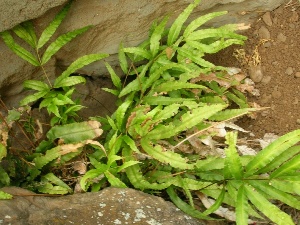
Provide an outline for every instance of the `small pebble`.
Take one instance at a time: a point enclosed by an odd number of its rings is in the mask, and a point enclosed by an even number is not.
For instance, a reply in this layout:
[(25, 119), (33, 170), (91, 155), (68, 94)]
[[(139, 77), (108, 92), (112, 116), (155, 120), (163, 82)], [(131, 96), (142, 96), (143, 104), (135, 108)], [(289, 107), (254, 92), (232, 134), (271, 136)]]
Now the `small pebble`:
[(285, 42), (287, 38), (283, 33), (279, 33), (277, 36), (277, 41), (281, 42)]
[(265, 43), (264, 42), (263, 47), (267, 48), (271, 47), (272, 43), (271, 45), (271, 41), (270, 43), (269, 41)]
[(300, 124), (300, 119), (297, 119), (296, 123), (299, 124)]
[(293, 68), (292, 67), (288, 67), (285, 72), (285, 74), (290, 75), (294, 74), (293, 73)]
[(282, 93), (280, 91), (276, 90), (275, 89), (272, 93), (273, 98), (277, 99), (281, 97), (282, 95)]
[(265, 39), (270, 39), (270, 35), (271, 36), (269, 31), (265, 26), (261, 26), (259, 30), (258, 29), (258, 33), (260, 37), (260, 38)]
[(295, 98), (293, 102), (292, 103), (293, 105), (297, 105), (299, 102), (298, 98)]
[(271, 26), (272, 26), (273, 23), (272, 20), (270, 12), (266, 12), (263, 16), (262, 18), (266, 25)]
[(260, 65), (256, 65), (258, 66), (250, 66), (249, 69), (249, 74), (251, 79), (256, 83), (260, 82), (263, 78), (263, 74), (262, 69)]
[(295, 29), (296, 25), (294, 23), (290, 23), (289, 26), (290, 28)]
[(296, 72), (295, 75), (296, 78), (300, 78), (300, 71), (298, 72)]
[(271, 80), (271, 76), (264, 76), (261, 81), (263, 84), (268, 84)]

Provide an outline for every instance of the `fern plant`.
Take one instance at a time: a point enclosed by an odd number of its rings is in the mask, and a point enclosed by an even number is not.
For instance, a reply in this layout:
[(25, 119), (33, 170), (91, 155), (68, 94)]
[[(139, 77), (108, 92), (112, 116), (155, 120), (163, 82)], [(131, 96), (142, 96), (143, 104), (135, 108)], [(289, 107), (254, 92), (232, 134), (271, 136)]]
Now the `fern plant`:
[[(220, 123), (256, 110), (249, 108), (245, 95), (238, 89), (244, 82), (227, 73), (227, 68), (216, 66), (201, 58), (206, 54), (214, 53), (232, 44), (242, 44), (245, 37), (234, 33), (234, 25), (227, 25), (218, 28), (198, 29), (211, 18), (225, 14), (225, 12), (213, 13), (199, 17), (183, 28), (184, 23), (199, 1), (195, 1), (178, 17), (169, 29), (165, 28), (168, 18), (164, 18), (161, 22), (155, 22), (150, 30), (149, 39), (137, 47), (124, 48), (122, 43), (119, 50), (119, 62), (125, 76), (137, 76), (131, 82), (123, 84), (110, 65), (106, 65), (116, 89), (104, 89), (119, 97), (119, 107), (111, 117), (95, 118), (101, 122), (106, 135), (104, 146), (109, 155), (113, 155), (116, 160), (112, 169), (120, 173), (115, 173), (113, 182), (104, 172), (108, 170), (106, 157), (88, 156), (92, 162), (91, 168), (83, 177), (80, 182), (83, 190), (99, 190), (107, 182), (116, 187), (133, 186), (138, 189), (148, 192), (158, 191), (162, 192), (166, 191), (172, 201), (182, 210), (193, 217), (210, 220), (217, 219), (212, 215), (224, 204), (237, 208), (234, 220), (239, 224), (247, 224), (263, 218), (262, 213), (277, 224), (293, 224), (291, 217), (277, 208), (269, 201), (277, 199), (299, 210), (299, 194), (295, 188), (286, 189), (288, 184), (299, 185), (298, 160), (299, 147), (291, 147), (299, 141), (299, 130), (282, 137), (255, 156), (240, 156), (236, 149), (237, 133), (227, 133), (226, 140), (225, 158), (212, 154), (204, 156), (189, 153), (181, 148), (182, 144), (195, 137), (199, 140), (205, 136), (211, 136), (215, 134), (206, 132)], [(203, 211), (196, 210), (194, 203), (194, 195), (203, 195), (216, 200)], [(273, 179), (281, 170), (285, 174), (281, 178)], [(128, 164), (124, 171), (116, 169)], [(240, 108), (232, 109), (235, 105)]]
[(51, 82), (44, 67), (44, 66), (51, 58), (55, 54), (65, 45), (77, 36), (87, 31), (91, 26), (80, 28), (61, 35), (48, 46), (42, 54), (41, 49), (47, 44), (65, 17), (70, 8), (72, 1), (69, 1), (61, 11), (57, 14), (55, 18), (44, 30), (38, 39), (31, 21), (27, 21), (13, 28), (12, 31), (27, 44), (33, 51), (28, 51), (17, 43), (13, 38), (9, 30), (0, 33), (2, 38), (5, 43), (14, 53), (34, 66), (41, 67), (46, 82), (38, 80), (26, 80), (24, 83), (24, 88), (36, 91), (36, 92), (25, 97), (20, 103), (21, 107), (33, 102), (40, 101), (39, 106), (40, 109), (45, 107), (47, 109), (48, 113), (53, 115), (50, 125), (60, 124), (64, 124), (74, 122), (73, 118), (77, 116), (77, 112), (84, 107), (72, 99), (72, 95), (75, 89), (74, 86), (80, 83), (85, 83), (85, 78), (81, 76), (70, 76), (79, 69), (91, 63), (102, 59), (108, 56), (108, 54), (92, 54), (81, 57), (72, 63), (60, 76), (55, 79), (54, 83)]

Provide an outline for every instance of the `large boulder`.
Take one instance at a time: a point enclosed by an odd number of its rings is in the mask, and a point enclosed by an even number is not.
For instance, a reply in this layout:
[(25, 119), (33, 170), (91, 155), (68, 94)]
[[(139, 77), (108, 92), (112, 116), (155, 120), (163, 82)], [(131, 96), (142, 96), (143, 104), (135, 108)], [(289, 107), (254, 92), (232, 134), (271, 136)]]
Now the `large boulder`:
[[(57, 35), (78, 28), (89, 25), (95, 25), (88, 32), (78, 37), (58, 52), (47, 67), (48, 76), (52, 79), (56, 76), (76, 59), (81, 56), (92, 53), (108, 53), (113, 56), (105, 60), (109, 62), (117, 69), (117, 59), (116, 55), (119, 44), (122, 40), (126, 46), (134, 46), (142, 42), (147, 37), (149, 28), (153, 21), (161, 18), (165, 15), (171, 14), (170, 22), (174, 20), (192, 0), (180, 1), (170, 0), (166, 1), (156, 0), (149, 1), (145, 0), (134, 1), (130, 0), (98, 1), (100, 0), (78, 0), (73, 2), (71, 9), (65, 20), (57, 32)], [(202, 0), (191, 16), (191, 19), (212, 11), (228, 10), (229, 14), (213, 20), (209, 25), (219, 25), (227, 23), (236, 23), (248, 25), (257, 18), (260, 12), (269, 11), (279, 6), (284, 0)], [(9, 107), (16, 106), (21, 97), (22, 82), (27, 79), (34, 79), (42, 77), (42, 71), (33, 67), (23, 60), (19, 58), (6, 47), (2, 40), (0, 40), (0, 65), (1, 69), (0, 74), (0, 95), (5, 100)], [(5, 0), (6, 3), (0, 5), (0, 31), (6, 29), (10, 28), (14, 25), (28, 19), (36, 18), (33, 22), (39, 34), (46, 26), (47, 26), (61, 7), (51, 8), (67, 1), (64, 0), (58, 1), (43, 1), (39, 0), (35, 1), (11, 1)], [(86, 75), (103, 77), (107, 73), (102, 62), (96, 62), (79, 71)]]
[(160, 198), (138, 191), (131, 189), (107, 188), (99, 192), (76, 194), (68, 196), (56, 197), (48, 197), (36, 195), (35, 193), (20, 188), (12, 187), (2, 189), (14, 195), (14, 199), (10, 200), (0, 200), (0, 224), (7, 225), (9, 224), (18, 225), (65, 224), (81, 225), (86, 224), (90, 225), (95, 224), (107, 225), (111, 224), (146, 225), (203, 225), (206, 224), (185, 214), (177, 208), (171, 202), (167, 202)]

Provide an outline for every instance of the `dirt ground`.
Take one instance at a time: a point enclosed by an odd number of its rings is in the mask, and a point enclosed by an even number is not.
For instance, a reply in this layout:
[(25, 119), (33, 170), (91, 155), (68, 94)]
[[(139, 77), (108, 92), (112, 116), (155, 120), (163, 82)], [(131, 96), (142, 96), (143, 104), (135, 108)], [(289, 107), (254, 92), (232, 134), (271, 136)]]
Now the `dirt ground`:
[[(256, 119), (243, 118), (238, 122), (243, 128), (252, 132), (255, 136), (260, 138), (266, 133), (273, 133), (278, 135), (282, 135), (290, 131), (300, 128), (300, 50), (300, 4), (298, 0), (287, 1), (283, 5), (271, 12), (266, 12), (244, 33), (248, 38), (244, 46), (233, 46), (209, 58), (209, 60), (219, 65), (242, 68), (256, 83), (256, 87), (260, 92), (260, 96), (256, 97), (248, 96), (248, 101), (256, 103), (263, 107), (271, 107), (259, 113)], [(239, 61), (233, 54), (237, 55), (237, 49), (239, 52)], [(244, 57), (241, 57), (244, 52)]]

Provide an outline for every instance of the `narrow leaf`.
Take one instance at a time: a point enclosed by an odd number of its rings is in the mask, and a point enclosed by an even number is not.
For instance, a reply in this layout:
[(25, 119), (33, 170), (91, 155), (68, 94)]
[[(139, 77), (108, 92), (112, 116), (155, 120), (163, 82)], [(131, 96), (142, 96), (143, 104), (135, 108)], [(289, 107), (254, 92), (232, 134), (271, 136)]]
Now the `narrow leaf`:
[(206, 14), (192, 21), (185, 29), (183, 35), (186, 38), (193, 32), (208, 21), (216, 17), (227, 14), (227, 11), (223, 11), (219, 12), (215, 12)]
[(181, 31), (183, 25), (189, 16), (192, 12), (195, 7), (199, 4), (200, 0), (195, 0), (194, 3), (190, 4), (178, 17), (174, 22), (171, 27), (169, 31), (167, 42), (167, 45), (170, 46), (176, 41)]
[(132, 150), (137, 153), (140, 153), (139, 149), (137, 148), (136, 144), (133, 139), (131, 139), (128, 135), (124, 135), (123, 138), (124, 141), (131, 149)]
[(218, 209), (221, 205), (223, 202), (225, 195), (226, 191), (225, 188), (223, 188), (220, 194), (216, 200), (213, 205), (210, 205), (212, 206), (203, 212), (204, 215), (208, 215), (212, 213)]
[(60, 146), (53, 148), (49, 150), (47, 150), (45, 155), (38, 156), (34, 158), (35, 167), (40, 170), (41, 169), (47, 164), (61, 156), (60, 151)]
[[(291, 172), (296, 172), (294, 171), (299, 170), (300, 166), (300, 155), (294, 156), (291, 160), (286, 163), (282, 165), (270, 175), (270, 177), (271, 179), (282, 176), (282, 175), (286, 175)], [(299, 175), (300, 177), (300, 174)]]
[(26, 88), (39, 91), (49, 91), (50, 89), (50, 87), (45, 83), (41, 81), (35, 80), (25, 80), (23, 84), (24, 88)]
[(118, 166), (117, 172), (123, 172), (121, 171), (131, 166), (141, 163), (142, 162), (136, 161), (128, 161), (124, 163), (119, 167)]
[(153, 105), (168, 105), (177, 104), (189, 101), (193, 101), (196, 99), (190, 98), (177, 98), (161, 96), (146, 96), (148, 97), (144, 97), (143, 102), (144, 104)]
[(44, 46), (44, 44), (48, 42), (49, 40), (53, 35), (65, 17), (70, 8), (71, 4), (72, 1), (69, 1), (55, 17), (54, 19), (42, 33), (41, 36), (38, 41), (37, 47), (38, 49)]
[(86, 26), (86, 27), (74, 30), (60, 36), (53, 42), (48, 46), (43, 55), (41, 60), (41, 64), (43, 65), (48, 62), (53, 55), (59, 51), (61, 47), (68, 43), (73, 39), (80, 34), (81, 34), (88, 30), (91, 26)]
[(165, 82), (156, 87), (155, 87), (153, 91), (158, 92), (167, 92), (180, 89), (206, 89), (208, 88), (202, 85), (194, 84), (185, 82), (177, 81), (168, 81), (166, 82)]
[(19, 37), (28, 43), (31, 47), (35, 49), (36, 47), (37, 41), (35, 33), (33, 27), (32, 22), (28, 21), (25, 22), (14, 27), (13, 30), (16, 34)]
[(35, 66), (40, 66), (40, 64), (38, 60), (29, 52), (25, 49), (16, 43), (11, 35), (8, 31), (4, 31), (0, 33), (0, 35), (7, 46), (17, 55), (31, 64)]
[(286, 204), (296, 209), (300, 210), (300, 201), (296, 198), (290, 194), (289, 194), (284, 191), (279, 190), (275, 188), (272, 186), (272, 182), (267, 183), (269, 182), (258, 181), (252, 180), (254, 181), (249, 181), (249, 184), (257, 189), (271, 197), (271, 199), (277, 199)]
[(69, 192), (72, 192), (72, 190), (69, 186), (56, 176), (52, 173), (49, 173), (43, 176), (43, 178), (44, 178), (50, 181), (50, 182), (55, 184), (61, 187), (65, 188), (69, 190)]
[(165, 26), (169, 18), (170, 17), (165, 17), (161, 22), (161, 23), (156, 26), (150, 38), (150, 50), (152, 54), (153, 57), (155, 57), (159, 50), (160, 43)]
[(295, 144), (300, 141), (300, 130), (296, 130), (294, 131), (289, 133), (282, 136), (262, 150), (257, 154), (255, 158), (250, 161), (246, 167), (246, 174), (244, 175), (251, 175), (255, 173), (260, 169), (266, 166), (271, 162), (278, 156)]
[(104, 172), (108, 170), (108, 166), (103, 164), (96, 169), (92, 169), (86, 172), (84, 176), (80, 179), (80, 188), (81, 186), (82, 190), (87, 191), (88, 188), (91, 183), (97, 183), (98, 180), (99, 182), (99, 178), (104, 178), (102, 177), (101, 177)]
[(245, 189), (244, 185), (241, 185), (238, 191), (238, 192), (236, 200), (236, 221), (237, 225), (241, 225), (248, 224), (248, 203), (245, 191)]
[[(126, 174), (131, 183), (136, 189), (140, 189), (142, 190), (146, 189), (161, 190), (165, 189), (168, 187), (172, 184), (170, 181), (166, 183), (159, 183), (161, 184), (155, 183), (151, 183), (147, 181), (141, 172), (141, 170), (138, 164), (136, 164), (126, 168)], [(126, 162), (130, 161), (134, 161), (134, 159), (132, 155), (133, 151), (126, 147), (124, 147), (122, 152)]]
[(89, 54), (91, 55), (86, 55), (79, 58), (72, 63), (59, 77), (55, 80), (54, 87), (58, 87), (60, 86), (60, 82), (67, 77), (79, 69), (91, 63), (102, 59), (109, 56), (107, 55), (109, 54)]
[(292, 157), (297, 154), (300, 153), (300, 146), (298, 145), (297, 145), (289, 148), (285, 151), (276, 157), (265, 167), (256, 172), (260, 174), (266, 173), (278, 168), (280, 165), (287, 161)]
[(70, 76), (72, 77), (67, 77), (61, 80), (58, 85), (55, 86), (55, 88), (66, 87), (73, 86), (77, 84), (84, 83), (86, 82), (86, 79), (84, 77), (80, 76)]
[(109, 73), (110, 73), (111, 79), (116, 88), (120, 90), (122, 87), (121, 79), (120, 78), (115, 72), (111, 66), (107, 63), (105, 63), (105, 65)]
[(252, 108), (243, 108), (241, 109), (228, 109), (218, 112), (211, 117), (210, 116), (209, 120), (216, 121), (221, 121), (228, 120), (234, 118), (239, 117), (243, 115), (247, 114), (251, 112), (256, 111), (256, 109)]
[(292, 221), (291, 217), (272, 204), (261, 194), (252, 187), (248, 185), (245, 185), (245, 189), (247, 197), (253, 204), (258, 210), (259, 210), (272, 221), (279, 225), (294, 225), (293, 221)]
[(193, 169), (195, 164), (191, 164), (187, 163), (188, 160), (184, 158), (179, 154), (163, 148), (162, 146), (158, 145), (153, 146), (153, 145), (149, 140), (142, 138), (140, 142), (142, 147), (145, 152), (154, 158), (163, 163), (169, 164), (173, 167), (175, 168), (186, 169)]
[(237, 132), (228, 132), (226, 135), (226, 142), (224, 143), (228, 144), (228, 146), (225, 150), (226, 157), (225, 160), (225, 166), (224, 170), (225, 178), (229, 179), (230, 178), (238, 179), (238, 180), (242, 178), (243, 174), (242, 175), (243, 170), (239, 155), (238, 154), (236, 147), (237, 137)]
[(215, 28), (201, 29), (192, 33), (187, 37), (186, 38), (187, 41), (201, 40), (209, 38), (233, 38), (242, 40), (246, 40), (247, 39), (245, 36), (237, 34), (234, 32), (232, 31), (236, 30), (236, 25), (229, 24), (222, 26), (223, 27)]
[(115, 113), (116, 121), (117, 128), (120, 130), (122, 130), (123, 126), (126, 122), (125, 120), (126, 120), (125, 114), (132, 103), (133, 102), (132, 97), (128, 97), (118, 108)]
[(45, 96), (48, 92), (49, 91), (40, 91), (42, 92), (38, 92), (34, 94), (26, 96), (25, 98), (20, 101), (20, 106), (23, 106), (28, 104), (32, 102), (34, 102), (39, 99)]
[(143, 57), (145, 59), (146, 59), (150, 60), (152, 56), (150, 52), (146, 50), (139, 47), (130, 47), (122, 49), (125, 51), (123, 52), (130, 53)]
[(192, 110), (189, 112), (187, 112), (181, 116), (181, 123), (179, 124), (170, 123), (169, 125), (163, 125), (153, 129), (153, 130), (148, 133), (146, 137), (149, 139), (156, 140), (168, 138), (176, 135), (180, 132), (184, 131), (191, 128), (195, 126), (204, 120), (208, 118), (217, 112), (222, 110), (222, 109), (226, 107), (226, 105), (218, 104), (214, 104), (216, 105), (204, 106)]
[(179, 48), (177, 51), (179, 55), (180, 56), (186, 59), (186, 58), (191, 60), (195, 63), (202, 67), (213, 68), (216, 66), (210, 62), (207, 61), (200, 57), (199, 56), (199, 55), (194, 53), (187, 49), (182, 47), (183, 48)]
[(172, 186), (171, 186), (166, 189), (166, 190), (170, 198), (175, 205), (184, 212), (189, 215), (195, 218), (209, 220), (213, 220), (213, 219), (202, 213), (191, 206), (179, 198), (174, 189)]
[(109, 183), (110, 183), (112, 187), (122, 188), (126, 188), (127, 187), (125, 183), (123, 183), (120, 179), (116, 177), (111, 173), (109, 171), (105, 171), (104, 173), (107, 178)]
[(119, 48), (118, 56), (121, 68), (124, 74), (127, 74), (128, 72), (128, 64), (126, 56), (124, 50), (123, 44), (121, 41)]

